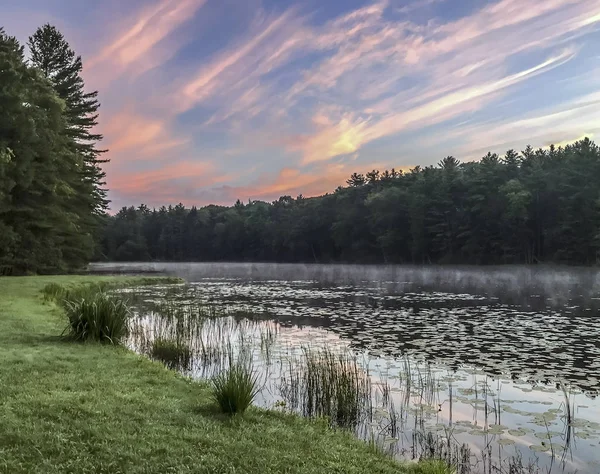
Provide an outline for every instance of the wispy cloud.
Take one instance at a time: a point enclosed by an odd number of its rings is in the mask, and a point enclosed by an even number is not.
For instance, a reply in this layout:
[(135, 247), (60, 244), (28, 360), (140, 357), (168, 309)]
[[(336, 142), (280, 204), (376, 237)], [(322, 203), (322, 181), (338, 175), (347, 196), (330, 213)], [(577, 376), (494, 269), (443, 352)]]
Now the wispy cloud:
[[(110, 39), (96, 38), (84, 48), (95, 53), (85, 63), (85, 80), (102, 93), (101, 130), (111, 151), (108, 180), (117, 202), (176, 200), (225, 202), (239, 198), (271, 199), (280, 194), (319, 194), (342, 184), (351, 172), (380, 166), (416, 165), (397, 161), (396, 150), (430, 150), (439, 154), (454, 153), (475, 159), (481, 150), (530, 141), (539, 146), (599, 133), (596, 92), (600, 67), (594, 47), (600, 27), (600, 3), (596, 0), (494, 0), (483, 2), (459, 18), (443, 16), (452, 3), (444, 0), (405, 3), (392, 0), (365, 0), (363, 6), (326, 17), (299, 1), (292, 8), (266, 10), (262, 1), (246, 7), (247, 18), (235, 17), (224, 2), (213, 0), (155, 0), (127, 8), (134, 11), (109, 27)], [(205, 10), (211, 19), (198, 28), (195, 22)], [(226, 155), (231, 148), (237, 148), (234, 158)], [(201, 46), (183, 48), (187, 43)]]
[[(577, 56), (577, 47), (565, 43), (597, 26), (598, 5), (595, 1), (575, 0), (567, 2), (561, 0), (531, 1), (503, 0), (484, 7), (461, 19), (445, 23), (439, 19), (424, 25), (387, 17), (388, 2), (376, 2), (315, 27), (293, 11), (265, 20), (261, 28), (230, 49), (217, 55), (181, 88), (180, 98), (186, 109), (201, 103), (210, 103), (216, 110), (206, 125), (230, 120), (237, 134), (256, 132), (252, 119), (262, 116), (261, 127), (266, 127), (289, 152), (300, 152), (303, 165), (326, 160), (358, 151), (367, 143), (417, 127), (427, 127), (479, 110), (520, 84), (564, 64)], [(299, 57), (313, 57), (307, 67), (296, 69), (298, 79), (281, 87), (290, 74), (286, 65)], [(532, 60), (527, 54), (541, 52), (546, 58)], [(516, 65), (525, 62), (530, 64), (514, 71)], [(318, 108), (306, 107), (314, 102)], [(335, 113), (328, 114), (327, 109), (334, 109)]]
[(101, 48), (97, 55), (86, 61), (86, 69), (90, 70), (90, 74), (100, 74), (106, 83), (122, 74), (126, 71), (130, 74), (138, 74), (161, 64), (172, 56), (178, 49), (172, 45), (166, 49), (158, 46), (183, 24), (191, 19), (197, 10), (205, 4), (207, 0), (161, 0), (138, 12), (124, 22), (115, 40)]
[(106, 146), (110, 149), (113, 154), (122, 154), (127, 153), (130, 159), (142, 160), (159, 156), (165, 152), (180, 148), (190, 143), (189, 137), (176, 137), (169, 128), (169, 124), (164, 120), (136, 114), (132, 106), (127, 106), (111, 118), (110, 122), (101, 129), (105, 137)]
[(551, 144), (559, 146), (587, 137), (591, 138), (600, 132), (600, 124), (598, 111), (600, 104), (600, 93), (594, 92), (544, 109), (536, 113), (530, 113), (521, 118), (510, 117), (509, 119), (490, 121), (484, 125), (472, 124), (467, 124), (444, 133), (441, 138), (461, 139), (462, 144), (459, 150), (465, 158), (478, 159), (481, 154), (491, 150), (502, 152), (510, 148), (519, 148), (531, 144), (535, 146), (547, 146)]

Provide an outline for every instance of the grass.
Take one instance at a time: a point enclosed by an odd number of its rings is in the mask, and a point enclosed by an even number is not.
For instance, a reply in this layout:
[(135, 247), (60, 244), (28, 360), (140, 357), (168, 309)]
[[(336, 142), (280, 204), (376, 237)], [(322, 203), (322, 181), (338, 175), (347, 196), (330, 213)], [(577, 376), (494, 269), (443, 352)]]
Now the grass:
[(243, 362), (235, 362), (212, 379), (212, 384), (213, 396), (218, 405), (223, 413), (230, 414), (244, 413), (249, 408), (259, 391), (259, 387), (257, 375), (253, 373), (251, 365)]
[(419, 465), (401, 465), (371, 451), (366, 443), (358, 441), (351, 434), (329, 429), (326, 423), (252, 408), (242, 417), (225, 417), (217, 412), (209, 385), (195, 383), (167, 369), (161, 364), (120, 347), (93, 343), (72, 344), (59, 337), (64, 324), (63, 308), (42, 300), (41, 289), (50, 282), (70, 287), (86, 283), (119, 284), (140, 281), (135, 279), (101, 276), (1, 277), (0, 280), (0, 455), (0, 473), (20, 474), (97, 473), (289, 473), (382, 473), (432, 473)]

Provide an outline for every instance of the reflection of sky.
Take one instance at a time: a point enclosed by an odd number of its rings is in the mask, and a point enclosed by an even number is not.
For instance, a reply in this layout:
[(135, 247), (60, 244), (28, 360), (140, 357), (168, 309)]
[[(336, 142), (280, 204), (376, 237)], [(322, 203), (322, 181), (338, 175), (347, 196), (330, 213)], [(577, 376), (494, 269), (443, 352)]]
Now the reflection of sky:
[(434, 164), (450, 153), (463, 160), (477, 159), (490, 150), (501, 153), (510, 148), (523, 149), (529, 142), (535, 147), (598, 135), (598, 29), (600, 10), (597, 0), (492, 0), (488, 1), (320, 0), (146, 0), (87, 2), (76, 0), (2, 0), (0, 12), (5, 28), (24, 42), (37, 27), (48, 21), (60, 27), (84, 61), (84, 73), (88, 86), (99, 90), (102, 104), (99, 131), (104, 134), (111, 162), (106, 168), (113, 208), (144, 202), (152, 206), (175, 204), (233, 203), (237, 199), (275, 199), (281, 195), (313, 195), (332, 191), (354, 171)]

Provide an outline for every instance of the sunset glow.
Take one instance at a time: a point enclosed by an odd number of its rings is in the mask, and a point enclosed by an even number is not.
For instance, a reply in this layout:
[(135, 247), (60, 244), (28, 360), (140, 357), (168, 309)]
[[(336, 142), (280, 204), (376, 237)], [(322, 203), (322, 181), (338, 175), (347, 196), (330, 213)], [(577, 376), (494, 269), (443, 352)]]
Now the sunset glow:
[(31, 0), (4, 0), (0, 9), (4, 26), (24, 43), (42, 22), (56, 24), (83, 59), (87, 88), (100, 90), (100, 128), (111, 162), (106, 167), (112, 209), (143, 203), (153, 206), (183, 202), (187, 205), (231, 204), (237, 199), (275, 200), (281, 195), (317, 195), (332, 191), (353, 172), (434, 164), (449, 154), (463, 160), (477, 159), (489, 151), (503, 153), (509, 148), (522, 149), (529, 143), (535, 147), (562, 144), (600, 132), (600, 55), (600, 3), (596, 0), (489, 0), (411, 2), (404, 0), (319, 2), (315, 0), (135, 0), (127, 3)]

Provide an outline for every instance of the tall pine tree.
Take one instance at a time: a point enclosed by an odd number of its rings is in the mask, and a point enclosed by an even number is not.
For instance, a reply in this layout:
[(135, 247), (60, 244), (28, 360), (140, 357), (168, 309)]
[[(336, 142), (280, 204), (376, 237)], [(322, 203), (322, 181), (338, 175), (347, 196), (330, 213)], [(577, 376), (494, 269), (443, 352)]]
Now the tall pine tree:
[(64, 102), (58, 96), (49, 80), (36, 69), (25, 64), (23, 49), (16, 40), (0, 30), (0, 140), (0, 267), (12, 269), (16, 273), (61, 271), (80, 266), (89, 258), (91, 249), (90, 240), (81, 230), (83, 219), (73, 210), (78, 199), (79, 169), (82, 164), (73, 148), (74, 140), (69, 136)]
[(81, 74), (83, 69), (81, 57), (76, 55), (60, 31), (49, 23), (38, 29), (29, 39), (28, 44), (31, 55), (31, 64), (36, 67), (47, 77), (51, 80), (60, 98), (65, 101), (69, 135), (76, 141), (75, 150), (82, 156), (84, 164), (83, 169), (84, 180), (92, 186), (89, 204), (92, 213), (96, 215), (104, 214), (108, 206), (104, 181), (105, 175), (100, 165), (109, 161), (101, 157), (106, 151), (98, 148), (98, 144), (102, 139), (102, 135), (92, 132), (97, 123), (98, 112), (100, 105), (97, 99), (98, 91), (85, 92), (85, 85)]

